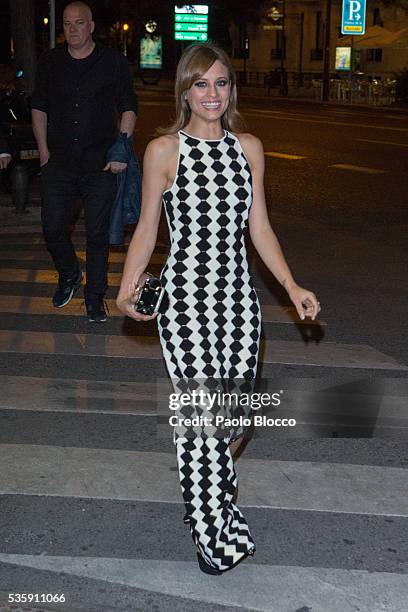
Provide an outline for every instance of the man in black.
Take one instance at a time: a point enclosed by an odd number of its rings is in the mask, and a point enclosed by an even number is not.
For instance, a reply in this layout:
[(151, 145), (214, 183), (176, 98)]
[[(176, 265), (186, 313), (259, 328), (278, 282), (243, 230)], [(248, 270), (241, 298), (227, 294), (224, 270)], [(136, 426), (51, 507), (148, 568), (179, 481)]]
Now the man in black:
[(114, 161), (106, 163), (107, 152), (118, 137), (118, 122), (120, 132), (131, 136), (135, 126), (137, 102), (127, 61), (118, 51), (95, 43), (92, 38), (94, 24), (90, 8), (84, 2), (71, 2), (64, 10), (63, 23), (66, 42), (64, 46), (45, 52), (40, 59), (35, 90), (32, 99), (32, 113), (33, 127), (38, 145), (42, 170), (42, 188), (43, 194), (42, 219), (45, 242), (59, 274), (59, 284), (53, 298), (54, 307), (64, 307), (81, 284), (82, 274), (70, 237), (69, 228), (74, 200), (79, 196), (84, 200), (86, 236), (86, 277), (85, 298), (88, 320), (101, 322), (106, 320), (103, 298), (107, 288), (110, 212), (116, 193), (116, 174), (126, 169), (126, 164)]

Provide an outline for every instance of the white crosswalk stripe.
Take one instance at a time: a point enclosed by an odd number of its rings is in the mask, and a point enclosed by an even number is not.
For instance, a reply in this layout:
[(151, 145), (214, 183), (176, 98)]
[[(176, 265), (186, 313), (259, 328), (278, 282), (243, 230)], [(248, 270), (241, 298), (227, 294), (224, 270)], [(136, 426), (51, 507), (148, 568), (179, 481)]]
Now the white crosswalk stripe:
[[(179, 490), (175, 456), (166, 453), (54, 447), (39, 445), (17, 445), (2, 445), (4, 475), (0, 479), (0, 494), (45, 495), (87, 498), (151, 501), (170, 503), (183, 503)], [(390, 468), (314, 462), (266, 461), (241, 458), (237, 465), (240, 482), (239, 504), (243, 507), (254, 507), (296, 509), (343, 513), (376, 514), (387, 516), (408, 516), (408, 471), (402, 468)], [(54, 465), (60, 466), (57, 474)]]
[[(317, 567), (298, 567), (249, 564), (236, 568), (233, 574), (224, 576), (222, 582), (216, 582), (208, 576), (197, 576), (195, 564), (183, 562), (166, 562), (147, 559), (121, 559), (109, 558), (97, 559), (90, 557), (12, 555), (0, 554), (0, 561), (11, 563), (22, 566), (93, 578), (107, 582), (138, 587), (186, 598), (186, 582), (188, 586), (188, 598), (192, 602), (205, 602), (254, 611), (271, 612), (290, 612), (299, 608), (299, 601), (307, 601), (312, 612), (330, 612), (337, 610), (350, 612), (405, 612), (408, 577), (404, 575), (353, 570), (328, 569)], [(317, 584), (321, 585), (320, 589), (316, 589)]]
[[(0, 295), (0, 312), (7, 313), (19, 313), (30, 314), (66, 316), (84, 316), (84, 299), (73, 298), (67, 306), (61, 309), (57, 309), (53, 306), (49, 297)], [(319, 320), (313, 321), (301, 320), (298, 316), (295, 307), (282, 307), (269, 304), (261, 304), (263, 322), (270, 322), (283, 323), (313, 326), (326, 326), (324, 322)], [(117, 309), (115, 299), (107, 299), (106, 302), (108, 306), (110, 316), (119, 317), (123, 317), (122, 313)], [(29, 282), (43, 282), (40, 275), (36, 278), (35, 270)], [(51, 282), (55, 285), (56, 281), (55, 278), (48, 280), (49, 276), (47, 274), (47, 283)], [(23, 272), (26, 279), (28, 275), (26, 270), (22, 271), (18, 269), (18, 272)], [(16, 280), (21, 280), (22, 274), (16, 274)], [(0, 281), (4, 279), (0, 276)]]
[[(162, 356), (158, 338), (150, 336), (111, 336), (49, 332), (25, 332), (0, 330), (0, 352), (90, 356), (161, 360)], [(408, 370), (407, 366), (400, 364), (392, 358), (366, 345), (353, 345), (329, 342), (316, 345), (293, 341), (281, 341), (265, 340), (261, 345), (262, 363), (274, 363), (331, 366), (353, 368), (379, 368), (387, 370)]]

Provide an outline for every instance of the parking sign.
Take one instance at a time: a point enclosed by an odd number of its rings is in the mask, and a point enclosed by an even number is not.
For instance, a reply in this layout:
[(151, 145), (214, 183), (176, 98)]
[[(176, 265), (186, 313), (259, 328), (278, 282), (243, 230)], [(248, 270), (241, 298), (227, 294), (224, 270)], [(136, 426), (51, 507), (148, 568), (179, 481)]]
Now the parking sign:
[(363, 35), (365, 31), (366, 0), (343, 0), (342, 15), (341, 33), (347, 35)]

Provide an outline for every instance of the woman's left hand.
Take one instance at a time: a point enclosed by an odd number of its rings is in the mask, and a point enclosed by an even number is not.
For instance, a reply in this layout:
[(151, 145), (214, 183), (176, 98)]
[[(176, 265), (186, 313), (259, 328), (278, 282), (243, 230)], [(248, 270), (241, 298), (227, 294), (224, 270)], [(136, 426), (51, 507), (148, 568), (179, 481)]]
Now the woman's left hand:
[(298, 313), (299, 317), (303, 320), (307, 317), (310, 317), (313, 321), (321, 310), (320, 305), (314, 293), (303, 288), (297, 285), (295, 285), (287, 292)]

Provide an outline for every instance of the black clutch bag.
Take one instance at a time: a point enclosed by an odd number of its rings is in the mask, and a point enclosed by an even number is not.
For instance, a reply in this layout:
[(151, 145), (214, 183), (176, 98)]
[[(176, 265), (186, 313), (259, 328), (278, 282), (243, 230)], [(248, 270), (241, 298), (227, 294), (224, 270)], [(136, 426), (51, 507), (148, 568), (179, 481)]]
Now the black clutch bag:
[(160, 279), (148, 273), (144, 273), (140, 278), (138, 284), (135, 289), (136, 301), (134, 305), (135, 311), (149, 316), (157, 313), (165, 295), (165, 290)]

